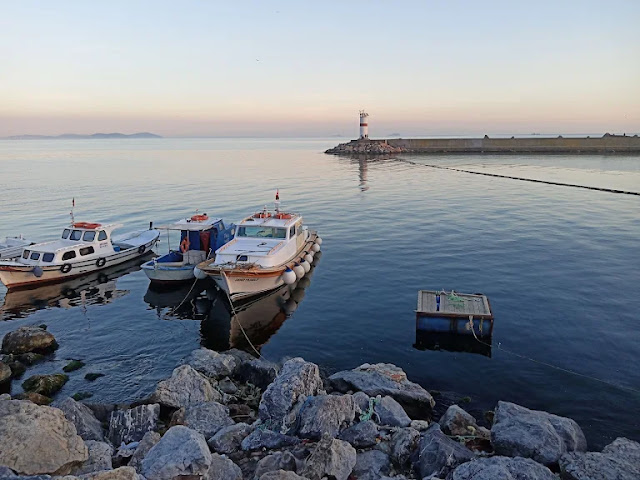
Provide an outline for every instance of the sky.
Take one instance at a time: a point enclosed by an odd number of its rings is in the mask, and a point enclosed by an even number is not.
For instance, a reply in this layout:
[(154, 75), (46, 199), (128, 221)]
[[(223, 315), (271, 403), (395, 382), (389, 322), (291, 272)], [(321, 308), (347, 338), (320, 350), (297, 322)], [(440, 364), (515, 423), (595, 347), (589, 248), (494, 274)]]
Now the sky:
[(148, 131), (167, 136), (358, 136), (358, 110), (368, 110), (370, 136), (382, 138), (396, 132), (406, 137), (450, 134), (603, 133), (640, 133), (640, 1), (454, 1), (234, 1), (122, 1), (96, 2), (61, 0), (55, 2), (0, 0), (0, 137), (11, 135)]

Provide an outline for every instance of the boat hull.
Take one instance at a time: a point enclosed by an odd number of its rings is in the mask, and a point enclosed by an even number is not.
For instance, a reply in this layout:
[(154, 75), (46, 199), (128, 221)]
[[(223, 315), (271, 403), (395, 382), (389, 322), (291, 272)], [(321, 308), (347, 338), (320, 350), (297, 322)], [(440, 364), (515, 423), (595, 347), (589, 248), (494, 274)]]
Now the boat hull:
[(165, 266), (158, 262), (150, 261), (142, 265), (142, 268), (151, 282), (163, 284), (180, 283), (182, 282), (193, 281), (195, 278), (193, 271), (195, 265), (175, 266), (177, 267)]
[(0, 264), (0, 281), (10, 290), (24, 288), (33, 288), (44, 284), (61, 282), (109, 268), (149, 254), (157, 239), (157, 237), (128, 249), (119, 251), (105, 257), (105, 262), (99, 267), (95, 259), (73, 262), (69, 262), (71, 270), (63, 274), (60, 265), (45, 266), (40, 267), (42, 275), (38, 277), (34, 273), (34, 267), (30, 265), (12, 264)]

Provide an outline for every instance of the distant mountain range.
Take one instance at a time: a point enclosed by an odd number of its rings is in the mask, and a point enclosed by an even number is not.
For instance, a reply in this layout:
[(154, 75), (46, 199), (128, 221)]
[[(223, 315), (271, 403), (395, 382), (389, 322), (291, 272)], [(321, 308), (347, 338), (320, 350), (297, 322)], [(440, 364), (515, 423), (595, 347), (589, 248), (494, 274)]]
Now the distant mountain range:
[(95, 133), (90, 135), (74, 134), (64, 134), (56, 136), (38, 135), (18, 135), (6, 137), (6, 139), (17, 140), (26, 140), (49, 139), (114, 139), (137, 138), (164, 138), (160, 136), (146, 131), (141, 133), (129, 134), (130, 135), (119, 133)]

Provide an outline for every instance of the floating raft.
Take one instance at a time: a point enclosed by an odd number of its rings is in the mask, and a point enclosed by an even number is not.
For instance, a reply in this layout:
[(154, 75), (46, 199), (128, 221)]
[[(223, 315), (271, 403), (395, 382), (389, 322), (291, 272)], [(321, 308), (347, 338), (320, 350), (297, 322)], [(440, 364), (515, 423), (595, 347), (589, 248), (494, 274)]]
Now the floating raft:
[(464, 335), (474, 335), (478, 337), (491, 337), (493, 328), (493, 318), (488, 298), (481, 294), (463, 294), (454, 292), (419, 290), (418, 295), (418, 300), (416, 312), (416, 331), (436, 333), (450, 333)]

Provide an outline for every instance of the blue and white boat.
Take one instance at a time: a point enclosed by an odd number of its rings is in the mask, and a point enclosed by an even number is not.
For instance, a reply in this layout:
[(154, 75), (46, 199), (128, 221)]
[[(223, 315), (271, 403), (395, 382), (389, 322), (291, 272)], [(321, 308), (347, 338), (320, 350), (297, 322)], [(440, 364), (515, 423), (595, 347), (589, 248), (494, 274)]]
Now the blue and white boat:
[[(160, 230), (166, 230), (167, 242), (169, 246), (169, 253), (158, 257), (142, 265), (143, 270), (152, 282), (168, 284), (194, 280), (194, 266), (206, 260), (215, 256), (215, 251), (233, 239), (235, 232), (235, 225), (225, 226), (223, 220), (219, 218), (210, 218), (205, 214), (197, 214), (188, 218), (184, 218), (172, 224), (156, 227)], [(171, 248), (171, 232), (181, 232), (174, 236), (178, 241), (179, 248), (175, 249)]]

